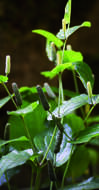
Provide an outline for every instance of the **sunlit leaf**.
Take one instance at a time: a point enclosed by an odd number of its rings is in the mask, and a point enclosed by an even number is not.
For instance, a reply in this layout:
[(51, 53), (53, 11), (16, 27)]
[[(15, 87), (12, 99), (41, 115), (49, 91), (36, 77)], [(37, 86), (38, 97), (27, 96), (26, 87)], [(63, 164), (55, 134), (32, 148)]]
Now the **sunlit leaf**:
[(80, 25), (68, 28), (67, 29), (64, 37), (64, 33), (63, 29), (60, 29), (60, 30), (56, 36), (60, 39), (62, 40), (66, 38), (66, 39), (76, 31), (81, 28), (84, 27), (91, 27), (91, 23), (88, 21), (86, 21), (84, 22)]
[(49, 71), (41, 72), (42, 75), (46, 77), (49, 77), (51, 80), (53, 78), (61, 72), (62, 72), (66, 69), (70, 69), (74, 67), (72, 64), (73, 63), (68, 63), (64, 64), (61, 64), (56, 66), (53, 70)]
[(10, 96), (8, 96), (0, 100), (0, 108), (1, 108), (11, 99)]
[(64, 19), (66, 20), (66, 24), (70, 24), (71, 12), (71, 0), (68, 0), (67, 4), (66, 5), (65, 10)]
[(6, 76), (0, 75), (0, 83), (4, 83), (8, 81), (8, 77)]
[[(88, 96), (85, 94), (81, 94), (81, 95), (74, 97), (67, 101), (64, 101), (62, 105), (60, 107), (60, 113), (59, 115), (59, 111), (58, 107), (52, 112), (55, 117), (58, 117), (60, 114), (61, 119), (64, 115), (65, 116), (71, 113), (75, 110), (83, 106), (88, 103)], [(52, 120), (52, 117), (49, 113), (48, 120)]]
[(9, 141), (0, 140), (0, 147), (5, 145), (9, 143), (23, 141), (29, 141), (25, 136), (21, 136), (23, 137), (20, 137), (16, 139), (8, 140)]
[(54, 42), (54, 43), (59, 49), (63, 44), (64, 43), (53, 34), (47, 31), (39, 29), (35, 30), (32, 30), (33, 33), (36, 33), (41, 35), (48, 39), (49, 41)]
[(34, 110), (38, 105), (39, 104), (38, 101), (33, 103), (32, 103), (28, 106), (22, 109), (17, 110), (15, 111), (7, 112), (9, 116), (10, 115), (25, 115), (29, 113), (34, 111)]

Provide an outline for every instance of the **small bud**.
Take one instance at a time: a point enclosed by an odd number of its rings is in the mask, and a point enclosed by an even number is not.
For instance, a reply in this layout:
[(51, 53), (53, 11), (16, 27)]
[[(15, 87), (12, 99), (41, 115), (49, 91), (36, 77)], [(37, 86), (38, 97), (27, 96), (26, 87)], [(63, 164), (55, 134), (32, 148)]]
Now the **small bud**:
[(39, 97), (41, 101), (42, 105), (44, 109), (44, 110), (49, 111), (50, 107), (46, 97), (40, 85), (36, 85), (38, 86), (36, 87), (38, 92)]
[(59, 53), (57, 53), (57, 65), (60, 65), (61, 63), (61, 54)]
[(62, 28), (65, 34), (66, 30), (66, 20), (64, 19), (62, 19)]
[(72, 50), (72, 48), (70, 44), (67, 45), (67, 50)]
[(9, 138), (9, 128), (10, 124), (8, 123), (6, 123), (4, 131), (4, 140), (8, 140)]
[(51, 42), (51, 60), (54, 61), (56, 60), (56, 51), (55, 46), (53, 42)]
[(11, 66), (11, 62), (10, 55), (8, 55), (6, 56), (5, 69), (5, 73), (7, 76), (10, 72)]
[(53, 98), (54, 100), (56, 97), (56, 96), (50, 87), (48, 83), (44, 83), (44, 86), (49, 97)]
[(16, 83), (12, 83), (12, 88), (15, 95), (16, 102), (18, 106), (21, 106), (22, 104), (22, 98), (17, 85)]
[(51, 161), (49, 159), (48, 162), (48, 172), (50, 180), (51, 181), (56, 181), (56, 176), (54, 168)]
[(87, 89), (88, 95), (91, 100), (92, 97), (92, 89), (90, 81), (88, 81), (87, 84)]

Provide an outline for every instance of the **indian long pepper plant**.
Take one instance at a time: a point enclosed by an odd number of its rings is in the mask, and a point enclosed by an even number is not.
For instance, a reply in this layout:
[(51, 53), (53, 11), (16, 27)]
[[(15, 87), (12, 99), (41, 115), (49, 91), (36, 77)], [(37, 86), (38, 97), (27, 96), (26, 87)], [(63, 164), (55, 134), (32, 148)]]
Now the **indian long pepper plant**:
[[(70, 27), (71, 13), (71, 0), (68, 0), (65, 9), (64, 16), (62, 20), (62, 27), (56, 35), (44, 30), (38, 29), (31, 32), (38, 34), (46, 38), (46, 53), (49, 60), (53, 65), (53, 69), (50, 71), (45, 71), (40, 74), (50, 79), (58, 78), (58, 87), (51, 87), (46, 81), (43, 87), (39, 84), (35, 87), (26, 87), (26, 86), (18, 88), (16, 82), (12, 82), (12, 92), (9, 91), (8, 86), (9, 77), (11, 63), (9, 54), (6, 58), (5, 74), (0, 76), (0, 84), (9, 95), (0, 100), (0, 110), (9, 101), (13, 102), (15, 109), (11, 111), (7, 110), (8, 120), (4, 128), (4, 138), (0, 140), (0, 189), (5, 185), (9, 190), (14, 189), (14, 185), (10, 178), (12, 178), (20, 173), (22, 165), (28, 164), (31, 168), (30, 181), (30, 185), (29, 189), (39, 190), (44, 189), (64, 190), (99, 189), (99, 174), (96, 169), (97, 167), (99, 156), (98, 150), (99, 146), (99, 115), (95, 115), (94, 112), (95, 107), (99, 104), (99, 95), (93, 94), (94, 79), (92, 71), (88, 64), (83, 61), (83, 55), (79, 52), (72, 49), (71, 45), (68, 44), (68, 38), (81, 27), (91, 27), (91, 23), (88, 21), (83, 22), (81, 25)], [(75, 92), (63, 88), (62, 77), (64, 70), (69, 70), (74, 79)], [(77, 77), (81, 80), (84, 93), (80, 93)], [(16, 189), (19, 189), (16, 182)], [(93, 110), (93, 117), (91, 114)], [(22, 181), (23, 180), (24, 176), (23, 174)], [(18, 177), (16, 177), (17, 182)]]

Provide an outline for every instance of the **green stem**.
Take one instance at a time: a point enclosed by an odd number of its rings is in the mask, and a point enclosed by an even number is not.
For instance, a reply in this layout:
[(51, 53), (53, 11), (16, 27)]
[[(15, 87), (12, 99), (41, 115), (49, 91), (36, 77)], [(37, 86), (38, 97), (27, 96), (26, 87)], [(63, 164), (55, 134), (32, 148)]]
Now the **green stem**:
[(53, 186), (53, 181), (51, 181), (50, 184), (50, 190), (52, 190)]
[(7, 173), (8, 172), (5, 172), (5, 176), (7, 181), (8, 189), (8, 190), (12, 190), (11, 189), (8, 178)]
[(73, 75), (74, 82), (75, 90), (78, 94), (79, 92), (78, 85), (76, 75), (76, 74), (74, 70), (72, 71)]
[(2, 83), (3, 86), (10, 97), (12, 101), (16, 108), (17, 110), (18, 108), (14, 100), (12, 95), (10, 93), (6, 85), (4, 84), (6, 83)]
[(93, 110), (96, 105), (96, 104), (92, 106), (87, 115), (84, 121), (85, 123), (86, 121)]
[(37, 168), (37, 173), (36, 177), (34, 190), (39, 190), (40, 188), (41, 176), (41, 168)]
[(61, 187), (61, 190), (63, 190), (65, 178), (66, 175), (68, 170), (71, 159), (72, 154), (73, 146), (72, 147), (69, 159), (66, 165), (66, 167), (63, 175)]
[(29, 140), (31, 147), (33, 151), (33, 154), (35, 152), (35, 148), (33, 147), (35, 147), (33, 143), (32, 138), (30, 134), (27, 126), (25, 121), (24, 116), (21, 116), (22, 119), (24, 124), (24, 128), (26, 132), (26, 135)]
[(52, 137), (51, 139), (48, 147), (42, 160), (40, 164), (41, 166), (43, 164), (46, 158), (51, 146), (56, 133), (57, 127), (58, 126), (55, 126)]

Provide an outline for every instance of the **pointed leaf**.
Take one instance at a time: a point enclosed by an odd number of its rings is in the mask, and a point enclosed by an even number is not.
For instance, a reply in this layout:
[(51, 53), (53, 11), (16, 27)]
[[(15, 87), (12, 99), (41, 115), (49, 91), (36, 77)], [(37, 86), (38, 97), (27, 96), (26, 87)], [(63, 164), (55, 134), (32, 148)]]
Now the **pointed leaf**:
[(5, 145), (9, 143), (23, 141), (30, 141), (24, 136), (14, 139), (6, 141), (0, 140), (0, 147)]
[(87, 91), (87, 83), (89, 80), (93, 89), (94, 81), (93, 74), (90, 67), (88, 66), (89, 65), (83, 62), (76, 62), (78, 63), (73, 63), (74, 66), (75, 64), (75, 68), (74, 68), (77, 73), (78, 73), (79, 77), (83, 84)]
[(62, 54), (63, 56), (63, 63), (72, 62), (74, 62), (83, 61), (83, 57), (81, 53), (73, 50), (65, 50), (63, 55), (63, 51), (58, 51), (58, 52), (62, 58)]
[(10, 115), (18, 115), (16, 116), (20, 115), (24, 115), (23, 116), (29, 113), (34, 111), (34, 110), (38, 105), (39, 104), (38, 101), (33, 103), (32, 103), (28, 106), (22, 109), (21, 109), (14, 111), (8, 112), (10, 111), (7, 112), (9, 116)]
[(73, 141), (73, 144), (77, 144), (89, 142), (92, 138), (99, 136), (99, 124), (98, 124), (88, 127), (79, 133), (79, 134), (75, 141)]
[(51, 80), (53, 78), (61, 72), (62, 72), (66, 69), (71, 69), (72, 68), (73, 70), (74, 65), (73, 67), (72, 63), (68, 63), (64, 64), (61, 64), (56, 66), (53, 70), (49, 71), (41, 72), (42, 75), (46, 77), (49, 77)]
[(4, 83), (8, 81), (8, 77), (6, 76), (0, 75), (0, 83)]
[[(74, 97), (67, 101), (64, 101), (62, 105), (60, 107), (60, 116), (62, 119), (62, 117), (67, 115), (74, 111), (75, 110), (83, 106), (88, 103), (88, 96), (85, 94), (81, 94), (81, 95)], [(57, 108), (52, 112), (55, 117), (58, 117), (59, 113), (59, 109)], [(52, 117), (49, 113), (48, 120), (52, 120)]]
[(71, 0), (68, 0), (67, 5), (66, 3), (65, 11), (64, 18), (66, 22), (66, 24), (70, 24), (71, 12)]
[(99, 189), (99, 177), (94, 178), (96, 177), (90, 177), (90, 178), (86, 180), (81, 183), (79, 183), (77, 184), (64, 187), (64, 190), (88, 190)]
[(66, 39), (76, 31), (82, 27), (91, 27), (91, 23), (88, 21), (83, 22), (81, 25), (80, 25), (69, 28), (66, 30), (65, 36), (64, 37), (64, 33), (63, 29), (60, 29), (60, 30), (56, 36), (60, 39), (62, 40), (66, 38)]
[(8, 96), (0, 100), (0, 108), (1, 108), (11, 99), (10, 96)]
[(39, 29), (37, 30), (32, 30), (33, 33), (36, 33), (41, 35), (48, 39), (49, 41), (54, 42), (54, 43), (59, 49), (63, 44), (64, 43), (53, 34), (49, 32), (44, 30)]
[(25, 163), (33, 154), (33, 153), (32, 149), (26, 149), (28, 150), (20, 151), (15, 150), (2, 157), (0, 160), (0, 178), (3, 174), (3, 173), (9, 169), (13, 168), (17, 166), (19, 166)]

